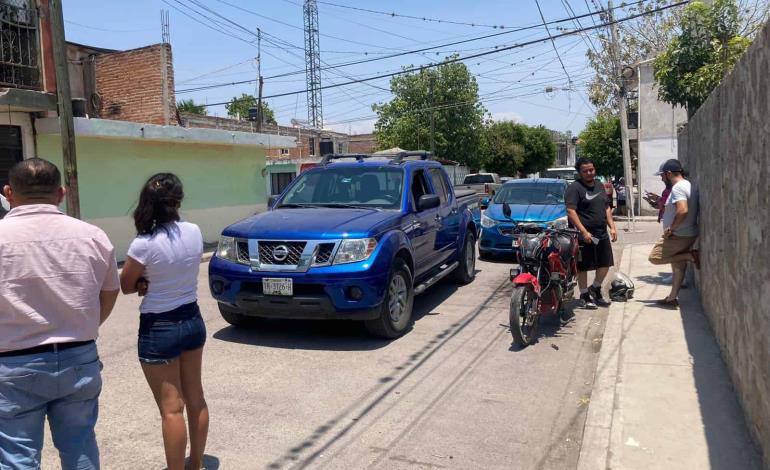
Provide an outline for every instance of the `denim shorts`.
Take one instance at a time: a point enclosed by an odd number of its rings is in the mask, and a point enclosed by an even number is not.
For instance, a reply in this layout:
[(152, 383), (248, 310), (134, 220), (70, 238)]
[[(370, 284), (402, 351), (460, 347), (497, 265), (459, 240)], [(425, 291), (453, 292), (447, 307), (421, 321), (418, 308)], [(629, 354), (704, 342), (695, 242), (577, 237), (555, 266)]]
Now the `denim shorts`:
[(138, 338), (138, 354), (140, 362), (148, 364), (168, 364), (177, 358), (184, 352), (201, 348), (206, 342), (206, 329), (197, 302), (193, 302), (164, 313), (153, 313), (141, 314)]

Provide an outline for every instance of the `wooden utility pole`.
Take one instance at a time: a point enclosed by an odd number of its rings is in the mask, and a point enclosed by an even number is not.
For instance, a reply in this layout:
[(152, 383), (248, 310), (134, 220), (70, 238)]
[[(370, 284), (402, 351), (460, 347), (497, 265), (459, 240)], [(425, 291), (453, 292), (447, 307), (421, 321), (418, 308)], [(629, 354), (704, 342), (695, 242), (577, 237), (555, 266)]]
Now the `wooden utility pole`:
[(628, 138), (628, 119), (626, 105), (626, 95), (622, 75), (621, 53), (617, 28), (615, 21), (613, 6), (613, 0), (608, 0), (608, 19), (610, 24), (611, 34), (611, 56), (613, 64), (614, 76), (613, 85), (615, 88), (616, 96), (619, 105), (623, 164), (627, 205), (632, 225), (634, 222), (634, 217), (635, 207), (633, 191), (632, 171), (630, 153), (630, 144)]
[(65, 38), (62, 5), (62, 0), (50, 0), (52, 46), (54, 59), (60, 128), (63, 158), (64, 183), (66, 190), (67, 214), (73, 217), (80, 218), (80, 211), (75, 139), (72, 105)]

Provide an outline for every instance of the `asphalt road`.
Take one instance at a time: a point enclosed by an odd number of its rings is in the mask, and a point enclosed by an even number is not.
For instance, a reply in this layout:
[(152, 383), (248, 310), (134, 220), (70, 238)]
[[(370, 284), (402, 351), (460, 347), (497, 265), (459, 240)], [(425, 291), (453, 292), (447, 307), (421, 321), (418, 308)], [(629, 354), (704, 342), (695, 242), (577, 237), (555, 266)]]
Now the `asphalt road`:
[[(265, 321), (258, 329), (242, 330), (229, 326), (220, 317), (206, 285), (207, 264), (202, 264), (199, 279), (200, 303), (209, 332), (204, 357), (204, 384), (211, 415), (206, 468), (239, 469), (337, 468), (492, 469), (575, 468), (578, 459), (582, 431), (607, 310), (577, 311), (575, 319), (563, 327), (546, 327), (538, 344), (522, 350), (512, 346), (508, 325), (509, 284), (506, 277), (512, 261), (478, 262), (476, 281), (462, 288), (445, 281), (415, 299), (416, 321), (412, 332), (393, 342), (370, 338), (361, 325), (349, 322)], [(135, 355), (139, 298), (121, 296), (113, 315), (104, 326), (98, 343), (104, 367), (100, 415), (97, 431), (104, 469), (160, 469), (165, 467), (158, 412)], [(58, 468), (58, 458), (48, 438), (43, 468)], [(652, 233), (620, 235), (628, 242), (652, 238)], [(657, 230), (653, 224), (644, 224), (643, 230)]]

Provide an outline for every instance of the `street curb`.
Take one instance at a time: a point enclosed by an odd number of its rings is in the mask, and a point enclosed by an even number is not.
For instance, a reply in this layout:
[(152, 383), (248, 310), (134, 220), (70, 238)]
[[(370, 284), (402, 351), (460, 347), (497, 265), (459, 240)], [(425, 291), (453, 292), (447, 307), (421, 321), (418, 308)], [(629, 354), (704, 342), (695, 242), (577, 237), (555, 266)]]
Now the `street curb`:
[[(610, 305), (604, 332), (585, 424), (577, 468), (579, 470), (592, 470), (609, 468), (610, 449), (614, 410), (616, 405), (619, 369), (620, 365), (620, 351), (623, 334), (623, 320), (626, 302), (614, 302)], [(620, 272), (631, 273), (631, 245), (623, 248)]]
[(207, 252), (203, 253), (201, 260), (201, 264), (202, 263), (208, 262), (213, 256), (214, 254), (214, 251), (210, 251), (212, 252)]
[[(657, 216), (634, 216), (634, 220), (638, 222), (657, 222), (658, 220)], [(613, 216), (613, 220), (617, 222), (630, 222), (630, 218), (624, 216), (620, 216)]]

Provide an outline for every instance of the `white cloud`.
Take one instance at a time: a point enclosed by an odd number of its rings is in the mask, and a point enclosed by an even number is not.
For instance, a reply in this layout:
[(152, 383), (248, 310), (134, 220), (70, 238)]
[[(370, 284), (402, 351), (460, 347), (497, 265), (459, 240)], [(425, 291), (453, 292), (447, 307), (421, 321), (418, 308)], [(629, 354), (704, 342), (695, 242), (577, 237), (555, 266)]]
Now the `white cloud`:
[(367, 134), (373, 132), (376, 119), (369, 120), (350, 123), (348, 123), (325, 125), (324, 128), (337, 132), (351, 134), (351, 135), (360, 134)]
[(491, 114), (492, 120), (497, 121), (512, 121), (520, 123), (523, 122), (523, 117), (519, 114), (515, 112), (511, 111), (501, 111), (497, 112), (493, 111)]

